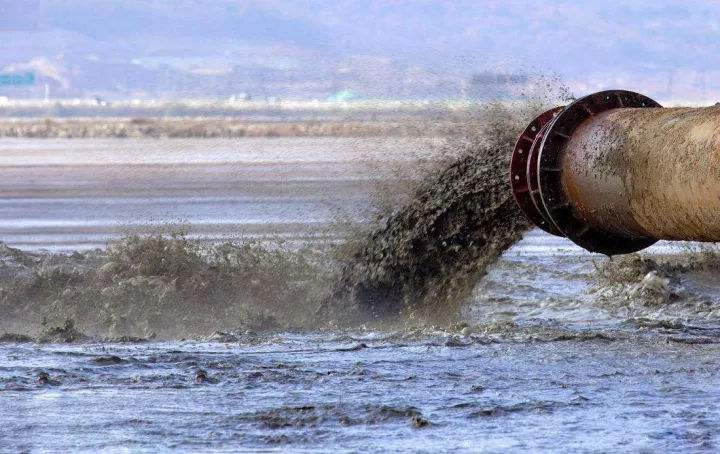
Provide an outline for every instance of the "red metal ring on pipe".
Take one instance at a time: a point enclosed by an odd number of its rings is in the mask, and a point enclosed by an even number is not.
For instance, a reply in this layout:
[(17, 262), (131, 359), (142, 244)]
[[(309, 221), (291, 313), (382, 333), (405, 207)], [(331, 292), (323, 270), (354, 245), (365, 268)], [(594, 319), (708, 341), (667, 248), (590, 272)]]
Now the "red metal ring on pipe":
[(547, 232), (567, 238), (589, 251), (612, 255), (634, 252), (645, 248), (656, 242), (655, 238), (623, 236), (590, 225), (576, 213), (563, 185), (562, 178), (562, 165), (566, 145), (576, 129), (585, 121), (598, 114), (612, 109), (627, 108), (662, 107), (656, 101), (637, 93), (620, 90), (610, 90), (593, 94), (580, 99), (565, 107), (556, 108), (542, 114), (532, 122), (520, 137), (516, 145), (511, 162), (511, 184), (514, 196), (524, 214), (536, 225)]
[[(534, 199), (538, 192), (536, 172), (531, 169), (537, 169), (537, 149), (542, 139), (545, 128), (564, 107), (557, 107), (547, 111), (540, 115), (531, 122), (519, 137), (515, 145), (511, 160), (510, 173), (510, 180), (513, 196), (523, 212), (534, 224), (545, 231), (554, 235), (563, 236), (551, 221), (545, 218), (538, 205), (540, 199)], [(534, 157), (534, 163), (530, 161)]]

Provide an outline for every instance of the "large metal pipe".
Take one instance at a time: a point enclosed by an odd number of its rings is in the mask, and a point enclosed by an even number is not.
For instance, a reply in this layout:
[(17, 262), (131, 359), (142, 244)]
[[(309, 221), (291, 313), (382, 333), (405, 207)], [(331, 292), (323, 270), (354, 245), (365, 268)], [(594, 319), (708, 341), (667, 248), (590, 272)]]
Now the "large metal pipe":
[(568, 238), (589, 251), (612, 255), (638, 251), (660, 239), (720, 242), (720, 107), (696, 108), (662, 108), (657, 102), (637, 93), (613, 90), (597, 93), (578, 100), (567, 106), (546, 112), (531, 123), (518, 140), (511, 163), (511, 184), (516, 200), (529, 219), (548, 232)]

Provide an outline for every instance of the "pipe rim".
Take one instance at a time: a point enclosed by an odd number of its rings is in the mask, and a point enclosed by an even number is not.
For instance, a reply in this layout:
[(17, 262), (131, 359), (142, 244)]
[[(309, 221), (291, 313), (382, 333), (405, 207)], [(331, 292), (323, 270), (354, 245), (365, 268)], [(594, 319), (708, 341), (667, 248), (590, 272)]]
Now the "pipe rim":
[(555, 227), (553, 222), (545, 218), (539, 206), (539, 199), (533, 196), (533, 192), (537, 193), (537, 179), (536, 172), (531, 172), (533, 160), (537, 158), (537, 150), (547, 126), (565, 107), (561, 106), (550, 109), (539, 115), (529, 124), (517, 140), (512, 154), (510, 166), (510, 181), (513, 197), (523, 213), (532, 223), (546, 232), (558, 236), (564, 235)]
[(656, 238), (622, 236), (593, 227), (575, 213), (571, 202), (568, 198), (562, 184), (562, 163), (566, 144), (580, 124), (595, 115), (608, 110), (620, 108), (655, 108), (663, 106), (650, 98), (635, 92), (620, 90), (606, 90), (589, 95), (575, 101), (554, 117), (548, 125), (538, 151), (537, 175), (541, 205), (540, 210), (546, 219), (550, 220), (554, 226), (561, 234), (588, 251), (602, 253), (609, 256), (636, 252), (656, 243)]

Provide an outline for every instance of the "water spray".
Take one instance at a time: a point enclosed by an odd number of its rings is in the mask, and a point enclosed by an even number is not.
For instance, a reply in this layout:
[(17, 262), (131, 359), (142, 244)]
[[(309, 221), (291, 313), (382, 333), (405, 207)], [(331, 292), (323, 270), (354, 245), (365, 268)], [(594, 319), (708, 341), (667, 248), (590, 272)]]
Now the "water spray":
[(547, 111), (532, 121), (518, 139), (512, 157), (510, 178), (514, 197), (527, 218), (546, 232), (567, 238), (589, 251), (612, 255), (637, 252), (660, 240), (720, 241), (720, 106), (701, 108), (665, 108), (650, 98), (630, 91), (610, 90), (589, 95), (566, 106)]

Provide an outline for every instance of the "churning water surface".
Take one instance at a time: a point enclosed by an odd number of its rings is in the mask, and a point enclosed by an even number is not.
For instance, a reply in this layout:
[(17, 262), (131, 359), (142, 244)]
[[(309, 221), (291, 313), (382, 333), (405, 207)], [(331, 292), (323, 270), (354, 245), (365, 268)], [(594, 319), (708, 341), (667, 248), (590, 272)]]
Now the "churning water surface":
[[(700, 270), (617, 283), (599, 276), (608, 259), (587, 253), (564, 240), (534, 230), (501, 257), (476, 289), (465, 316), (467, 326), (449, 329), (352, 330), (217, 334), (205, 340), (61, 344), (0, 342), (0, 452), (130, 451), (356, 451), (476, 452), (539, 451), (715, 451), (720, 446), (720, 288), (714, 276)], [(327, 221), (331, 212), (321, 194), (330, 190), (333, 200), (350, 209), (366, 199), (366, 170), (352, 163), (354, 141), (305, 145), (347, 154), (332, 163), (309, 160), (289, 166), (292, 144), (284, 143), (287, 154), (256, 167), (237, 158), (198, 163), (137, 163), (136, 172), (128, 174), (127, 164), (7, 162), (0, 212), (0, 238), (18, 247), (67, 249), (92, 247), (119, 233), (107, 225), (173, 221), (182, 217), (208, 237), (231, 234), (242, 225), (269, 225)], [(671, 260), (688, 252), (674, 245), (661, 244), (644, 253), (643, 258)], [(186, 146), (198, 150), (197, 141)]]

